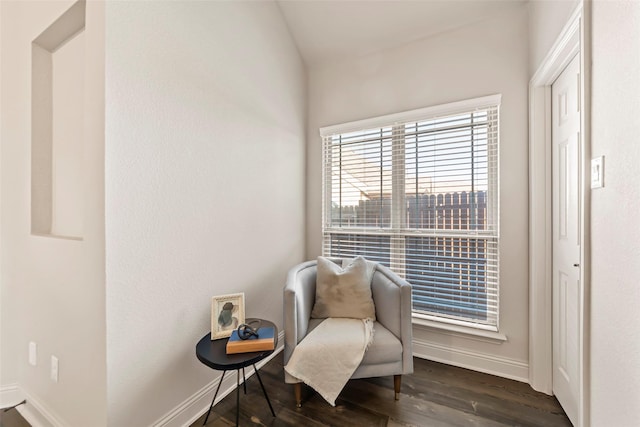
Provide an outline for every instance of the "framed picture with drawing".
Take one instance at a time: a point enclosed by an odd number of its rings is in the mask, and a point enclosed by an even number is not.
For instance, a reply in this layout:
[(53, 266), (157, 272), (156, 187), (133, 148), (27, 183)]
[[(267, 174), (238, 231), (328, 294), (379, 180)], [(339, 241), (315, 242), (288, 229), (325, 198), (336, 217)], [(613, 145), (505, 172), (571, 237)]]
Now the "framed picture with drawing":
[(245, 323), (245, 306), (244, 293), (238, 293), (226, 295), (216, 296), (212, 297), (211, 308), (211, 340), (222, 338), (229, 337), (234, 329), (235, 329), (241, 324)]

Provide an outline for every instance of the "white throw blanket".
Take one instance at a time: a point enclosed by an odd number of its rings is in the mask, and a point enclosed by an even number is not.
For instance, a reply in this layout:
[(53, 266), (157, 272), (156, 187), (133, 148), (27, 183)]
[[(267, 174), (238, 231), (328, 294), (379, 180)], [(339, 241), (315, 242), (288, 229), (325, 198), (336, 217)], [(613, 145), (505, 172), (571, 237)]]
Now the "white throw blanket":
[(304, 338), (295, 348), (288, 363), (284, 368), (286, 372), (313, 388), (329, 403), (334, 406), (337, 397), (349, 379), (360, 364), (368, 347), (373, 340), (373, 320), (369, 319), (327, 318)]

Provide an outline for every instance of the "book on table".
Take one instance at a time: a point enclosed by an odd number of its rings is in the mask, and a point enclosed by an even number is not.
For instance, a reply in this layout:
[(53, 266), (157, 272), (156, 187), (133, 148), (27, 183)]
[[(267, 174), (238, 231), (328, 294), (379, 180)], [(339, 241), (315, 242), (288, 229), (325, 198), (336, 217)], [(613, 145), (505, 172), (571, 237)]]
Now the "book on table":
[(258, 329), (258, 336), (250, 336), (248, 339), (244, 340), (239, 337), (237, 330), (234, 330), (227, 343), (226, 348), (226, 353), (229, 354), (274, 350), (275, 346), (275, 331), (273, 327), (263, 327)]

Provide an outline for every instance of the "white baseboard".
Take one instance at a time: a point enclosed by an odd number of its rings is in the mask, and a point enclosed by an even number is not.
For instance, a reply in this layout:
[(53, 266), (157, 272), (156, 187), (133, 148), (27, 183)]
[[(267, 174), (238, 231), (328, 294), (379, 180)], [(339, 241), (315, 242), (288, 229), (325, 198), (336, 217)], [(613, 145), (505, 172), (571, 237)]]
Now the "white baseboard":
[(66, 424), (45, 405), (27, 391), (16, 384), (0, 386), (0, 408), (8, 408), (19, 404), (26, 399), (26, 403), (18, 405), (16, 409), (29, 424), (33, 427), (64, 427)]
[(19, 412), (32, 427), (64, 427), (68, 425), (45, 404), (36, 398), (27, 391), (22, 389), (27, 404), (17, 407)]
[[(186, 427), (190, 425), (209, 409), (213, 395), (218, 384), (222, 372), (219, 372), (215, 379), (199, 390), (182, 403), (177, 406), (151, 425), (154, 427)], [(221, 386), (215, 403), (219, 402), (236, 388), (236, 372), (229, 372), (225, 377)], [(274, 353), (256, 365), (258, 369), (272, 359), (284, 349), (284, 332), (280, 331), (278, 339), (279, 344)], [(254, 374), (253, 368), (245, 369), (245, 375), (247, 379)]]
[(506, 378), (528, 383), (529, 377), (529, 368), (527, 363), (521, 361), (503, 357), (470, 351), (465, 349), (455, 348), (421, 340), (414, 339), (413, 344), (413, 352), (415, 357), (426, 359)]
[(9, 408), (18, 404), (24, 400), (24, 396), (19, 389), (18, 384), (9, 384), (7, 385), (0, 386), (0, 409)]

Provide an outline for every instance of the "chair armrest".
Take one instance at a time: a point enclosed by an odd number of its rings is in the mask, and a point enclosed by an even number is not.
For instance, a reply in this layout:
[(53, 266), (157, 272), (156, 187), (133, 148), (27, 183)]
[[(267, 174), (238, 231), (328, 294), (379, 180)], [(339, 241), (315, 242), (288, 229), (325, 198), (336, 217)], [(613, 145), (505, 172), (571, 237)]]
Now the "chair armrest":
[(376, 308), (376, 314), (377, 320), (397, 337), (402, 342), (403, 350), (403, 373), (409, 373), (413, 371), (412, 332), (412, 289), (410, 284), (385, 266), (378, 264), (372, 280), (372, 294)]
[(284, 357), (284, 364), (286, 365), (295, 347), (307, 334), (309, 325), (309, 321), (315, 298), (316, 276), (316, 265), (317, 261), (313, 260), (297, 265), (288, 272), (286, 284), (284, 290), (284, 330), (285, 334)]

